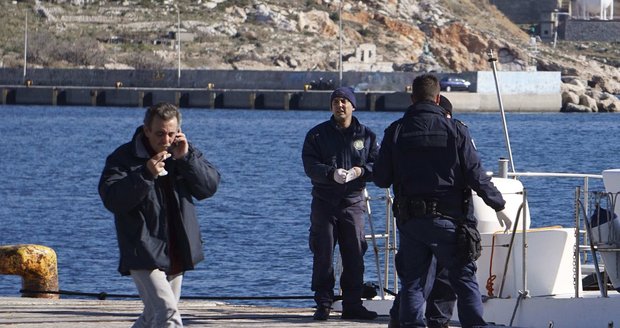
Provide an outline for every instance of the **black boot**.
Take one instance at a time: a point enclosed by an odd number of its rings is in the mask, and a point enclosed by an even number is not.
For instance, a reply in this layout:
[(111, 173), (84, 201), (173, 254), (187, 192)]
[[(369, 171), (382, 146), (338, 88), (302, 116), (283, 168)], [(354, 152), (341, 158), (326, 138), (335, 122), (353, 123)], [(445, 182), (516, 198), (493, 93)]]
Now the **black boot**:
[(365, 307), (361, 306), (358, 307), (350, 309), (343, 309), (343, 311), (341, 317), (343, 319), (370, 320), (374, 320), (378, 315), (376, 312), (367, 310)]
[(315, 320), (319, 320), (323, 321), (328, 320), (330, 313), (331, 309), (328, 307), (322, 306), (318, 306), (316, 310), (313, 315), (313, 319)]
[(400, 328), (400, 324), (398, 319), (393, 317), (390, 317), (388, 324), (388, 328)]

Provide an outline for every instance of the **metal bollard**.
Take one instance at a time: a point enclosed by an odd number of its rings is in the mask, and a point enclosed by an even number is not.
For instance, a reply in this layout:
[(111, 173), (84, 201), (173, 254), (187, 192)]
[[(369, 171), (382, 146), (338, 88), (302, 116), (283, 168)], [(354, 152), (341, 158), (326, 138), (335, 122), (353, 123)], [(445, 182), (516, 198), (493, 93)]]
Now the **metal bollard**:
[[(17, 245), (0, 246), (0, 274), (17, 275), (22, 276), (22, 290), (47, 291), (58, 291), (58, 282), (57, 257), (54, 250), (45, 246), (29, 244)], [(43, 298), (58, 299), (59, 294), (33, 293), (24, 292), (21, 297)]]
[(508, 159), (504, 158), (500, 158), (499, 161), (498, 176), (502, 178), (507, 178), (508, 176)]

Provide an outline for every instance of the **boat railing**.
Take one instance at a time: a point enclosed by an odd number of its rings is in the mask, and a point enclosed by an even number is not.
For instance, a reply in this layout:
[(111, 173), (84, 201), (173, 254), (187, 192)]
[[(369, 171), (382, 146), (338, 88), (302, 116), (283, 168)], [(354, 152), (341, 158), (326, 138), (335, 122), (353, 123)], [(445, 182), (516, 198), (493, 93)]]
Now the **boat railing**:
[[(607, 297), (608, 283), (610, 279), (613, 285), (618, 285), (618, 258), (617, 254), (620, 250), (620, 223), (615, 213), (619, 193), (608, 192), (604, 191), (592, 191), (585, 193), (581, 201), (577, 202), (578, 216), (582, 216), (586, 229), (586, 233), (583, 239), (585, 245), (580, 245), (580, 248), (589, 250), (592, 256), (598, 287), (603, 297)], [(599, 255), (603, 263), (599, 265)], [(600, 272), (602, 267), (605, 272)], [(588, 207), (592, 211), (586, 211)], [(616, 253), (610, 256), (610, 253)]]
[[(600, 191), (590, 191), (591, 180), (602, 180), (602, 175), (596, 174), (545, 172), (505, 172), (505, 177), (517, 178), (526, 177), (565, 179), (582, 179), (581, 184), (575, 192), (574, 222), (575, 240), (574, 254), (573, 258), (575, 295), (577, 297), (581, 296), (581, 274), (582, 264), (590, 258), (590, 262), (596, 258), (596, 252), (605, 252), (620, 251), (620, 244), (617, 246), (591, 242), (592, 233), (588, 234), (589, 227), (588, 218), (592, 208), (596, 208), (597, 201), (601, 201)], [(384, 204), (378, 206), (385, 206), (385, 223), (384, 230), (379, 232), (372, 231), (365, 235), (366, 240), (373, 242), (374, 257), (377, 265), (377, 279), (381, 279), (381, 298), (384, 291), (398, 292), (398, 279), (395, 267), (395, 256), (398, 247), (396, 222), (392, 212), (393, 197), (389, 189), (383, 189), (385, 195), (376, 197), (367, 196), (368, 216), (369, 223), (373, 221), (370, 203), (374, 204), (378, 202)], [(520, 213), (523, 235), (521, 248), (523, 264), (522, 281), (524, 293), (527, 297), (527, 231), (525, 218), (529, 215), (525, 210)], [(383, 264), (380, 270), (378, 264), (380, 260), (379, 251), (376, 240), (382, 241)], [(340, 259), (337, 254), (336, 274), (338, 275), (341, 269)], [(524, 205), (527, 198), (527, 191), (524, 187)], [(603, 275), (599, 272), (596, 277), (601, 281)], [(605, 285), (600, 293), (606, 295)], [(595, 270), (598, 270), (598, 263), (595, 263)], [(528, 208), (523, 205), (522, 208)]]
[[(601, 224), (597, 222), (607, 222), (613, 213), (618, 195), (598, 190), (591, 190), (590, 183), (592, 179), (602, 180), (603, 176), (598, 174), (539, 172), (508, 172), (504, 176), (514, 178), (527, 177), (573, 179), (582, 179), (582, 184), (575, 188), (574, 203), (574, 220), (573, 225), (576, 242), (574, 248), (573, 264), (574, 274), (574, 292), (576, 297), (582, 297), (582, 265), (588, 262), (593, 262), (594, 274), (602, 297), (607, 297), (607, 287), (604, 269), (604, 263), (599, 262), (600, 254), (607, 252), (620, 252), (620, 243), (611, 243), (601, 238)], [(523, 222), (522, 250), (523, 254), (523, 291), (527, 296), (527, 276), (526, 272), (527, 230)], [(603, 232), (614, 236), (620, 231), (615, 231), (614, 225), (609, 225), (609, 229)], [(611, 212), (600, 211), (601, 208), (606, 209), (612, 209)], [(601, 215), (607, 216), (604, 220)]]
[[(384, 192), (384, 196), (373, 196), (365, 192), (367, 211), (367, 232), (364, 237), (372, 248), (377, 278), (379, 294), (383, 300), (385, 296), (385, 292), (395, 295), (398, 290), (398, 277), (395, 268), (395, 256), (398, 248), (395, 218), (392, 211), (393, 197), (389, 188), (385, 189), (379, 189)], [(381, 231), (375, 231), (374, 226), (373, 209), (376, 206), (385, 207), (384, 214), (384, 225)], [(339, 253), (336, 253), (336, 261), (335, 274), (338, 277), (342, 271), (341, 259)], [(380, 252), (383, 255), (382, 264), (380, 266), (381, 258)], [(376, 242), (381, 240), (381, 243)]]

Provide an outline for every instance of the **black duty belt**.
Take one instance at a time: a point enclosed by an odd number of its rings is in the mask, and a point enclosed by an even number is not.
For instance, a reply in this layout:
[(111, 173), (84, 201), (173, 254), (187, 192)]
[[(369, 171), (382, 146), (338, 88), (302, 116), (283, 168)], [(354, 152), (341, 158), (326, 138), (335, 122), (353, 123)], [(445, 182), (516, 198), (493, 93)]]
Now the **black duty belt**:
[(397, 200), (395, 203), (397, 212), (395, 214), (400, 219), (405, 221), (412, 218), (447, 217), (459, 217), (463, 215), (462, 204), (459, 202), (447, 205), (434, 200), (416, 199), (405, 199), (403, 200)]

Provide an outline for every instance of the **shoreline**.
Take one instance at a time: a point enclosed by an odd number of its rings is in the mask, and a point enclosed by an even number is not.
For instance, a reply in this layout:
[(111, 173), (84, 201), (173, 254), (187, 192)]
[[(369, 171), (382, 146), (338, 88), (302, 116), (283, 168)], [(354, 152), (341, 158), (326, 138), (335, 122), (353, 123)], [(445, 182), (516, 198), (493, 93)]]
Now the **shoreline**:
[[(299, 90), (239, 89), (125, 87), (121, 86), (113, 87), (41, 86), (0, 85), (0, 105), (91, 106), (128, 107), (146, 107), (161, 102), (170, 102), (182, 108), (232, 109), (309, 110), (327, 110), (331, 91)], [(513, 94), (501, 95), (505, 112), (559, 112), (562, 101), (560, 92), (549, 94)], [(355, 94), (358, 106), (356, 109), (361, 111), (404, 112), (411, 102), (409, 92), (367, 91), (357, 91)], [(455, 110), (459, 112), (498, 112), (500, 107), (496, 93), (463, 92), (442, 92), (454, 105)]]

